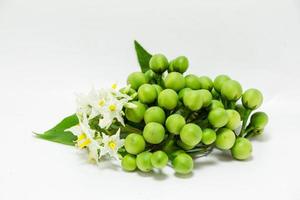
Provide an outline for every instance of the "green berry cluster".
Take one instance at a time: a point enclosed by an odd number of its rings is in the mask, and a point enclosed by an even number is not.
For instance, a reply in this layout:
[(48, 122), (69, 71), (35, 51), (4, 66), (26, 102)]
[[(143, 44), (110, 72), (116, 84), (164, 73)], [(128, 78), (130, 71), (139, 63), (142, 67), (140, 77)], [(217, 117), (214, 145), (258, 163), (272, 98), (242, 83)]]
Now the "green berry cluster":
[(200, 76), (193, 74), (184, 74), (189, 66), (189, 60), (184, 56), (180, 56), (170, 61), (163, 54), (157, 54), (152, 56), (149, 62), (149, 69), (145, 72), (134, 72), (129, 75), (127, 81), (132, 89), (126, 91), (134, 98), (132, 102), (136, 107), (125, 107), (126, 125), (125, 143), (123, 153), (122, 166), (125, 171), (133, 171), (138, 169), (144, 172), (148, 172), (154, 169), (161, 169), (170, 164), (178, 174), (187, 174), (192, 172), (194, 164), (194, 158), (210, 153), (215, 148), (224, 151), (231, 151), (232, 157), (238, 160), (244, 160), (250, 158), (252, 151), (252, 145), (249, 139), (262, 133), (268, 121), (268, 116), (263, 112), (257, 112), (251, 115), (254, 110), (260, 107), (263, 101), (263, 97), (260, 91), (256, 89), (249, 89), (244, 92), (240, 83), (226, 75), (219, 75), (213, 80), (207, 76)]

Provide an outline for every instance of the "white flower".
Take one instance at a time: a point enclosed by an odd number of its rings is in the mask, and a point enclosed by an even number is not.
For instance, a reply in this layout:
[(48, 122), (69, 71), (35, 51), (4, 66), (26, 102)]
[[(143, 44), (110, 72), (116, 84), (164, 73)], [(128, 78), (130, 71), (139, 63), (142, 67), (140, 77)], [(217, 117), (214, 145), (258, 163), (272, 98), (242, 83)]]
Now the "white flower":
[[(112, 84), (112, 85), (109, 91), (110, 91), (112, 95), (119, 99), (121, 98), (122, 100), (122, 98), (127, 100), (127, 101), (131, 100), (131, 97), (126, 94), (125, 94), (121, 92), (117, 89), (118, 87), (116, 83)], [(129, 90), (130, 89), (130, 85), (128, 85), (125, 89), (125, 90)]]
[[(91, 112), (95, 111), (94, 110), (93, 107), (97, 107), (95, 106), (96, 104), (100, 105), (104, 105), (105, 101), (104, 101), (103, 97), (107, 95), (103, 90), (98, 91), (93, 88), (92, 88), (90, 92), (87, 95), (83, 94), (77, 94), (76, 102), (77, 106), (77, 115), (83, 117), (81, 116), (85, 115), (89, 116), (89, 120), (90, 119), (96, 116), (100, 113), (99, 112), (95, 114)], [(94, 114), (95, 115), (91, 117), (92, 114)]]
[(91, 90), (89, 98), (89, 103), (91, 107), (91, 112), (89, 116), (89, 119), (91, 119), (95, 117), (100, 115), (102, 112), (107, 100), (109, 93), (104, 90), (97, 91), (94, 89)]
[(81, 149), (86, 148), (88, 148), (87, 149), (89, 153), (89, 160), (93, 160), (97, 162), (98, 162), (99, 158), (98, 150), (100, 149), (100, 146), (98, 142), (94, 139), (95, 135), (95, 131), (90, 128), (89, 123), (89, 122), (86, 115), (83, 115), (83, 117), (82, 121), (80, 121), (79, 125), (74, 126), (67, 130), (68, 131), (72, 132), (73, 134), (77, 136), (77, 147)]
[(106, 134), (102, 133), (103, 141), (104, 146), (102, 147), (101, 145), (100, 150), (100, 157), (101, 157), (108, 154), (109, 156), (114, 158), (118, 160), (119, 159), (118, 155), (118, 151), (124, 144), (124, 139), (120, 139), (120, 128), (115, 135), (110, 136), (104, 135)]
[(115, 119), (124, 125), (123, 115), (125, 114), (122, 111), (123, 107), (132, 107), (136, 106), (133, 104), (128, 102), (132, 98), (127, 95), (122, 93), (117, 89), (117, 85), (113, 84), (111, 88), (107, 89), (103, 89), (98, 91), (93, 88), (88, 95), (78, 95), (77, 100), (77, 115), (79, 119), (82, 119), (83, 115), (87, 115), (88, 119), (92, 119), (96, 117), (100, 116), (99, 126), (102, 128), (107, 128), (113, 123)]
[(113, 123), (114, 119), (115, 119), (120, 122), (123, 126), (125, 125), (124, 122), (123, 116), (124, 114), (122, 110), (127, 101), (126, 99), (121, 99), (119, 100), (114, 97), (111, 97), (108, 101), (104, 108), (103, 112), (100, 114), (102, 114), (102, 118), (99, 121), (99, 126), (102, 128), (107, 128)]

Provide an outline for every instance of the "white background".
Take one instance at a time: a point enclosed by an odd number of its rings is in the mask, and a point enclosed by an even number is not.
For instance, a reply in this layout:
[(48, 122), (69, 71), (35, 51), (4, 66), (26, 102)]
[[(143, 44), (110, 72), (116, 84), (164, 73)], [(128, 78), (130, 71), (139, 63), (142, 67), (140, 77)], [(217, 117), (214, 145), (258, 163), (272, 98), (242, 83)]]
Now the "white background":
[[(300, 93), (299, 89), (300, 45), (300, 0), (199, 0), (181, 1), (169, 0), (165, 1), (119, 0), (0, 0), (0, 101), (1, 105), (0, 124), (0, 200), (23, 199), (33, 200), (48, 199), (182, 199), (300, 199), (299, 124), (300, 116), (299, 111)], [(100, 167), (87, 163), (85, 157), (70, 147), (35, 139), (31, 131), (41, 132), (51, 127), (64, 117), (73, 113), (75, 108), (74, 92), (86, 92), (92, 87), (106, 87), (117, 80), (121, 85), (125, 84), (127, 74), (139, 69), (133, 49), (133, 39), (139, 40), (151, 53), (163, 52), (170, 58), (183, 54), (189, 57), (191, 63), (190, 72), (214, 77), (218, 74), (225, 73), (240, 81), (245, 89), (252, 87), (258, 88), (265, 94), (265, 101), (261, 109), (270, 115), (270, 123), (264, 136), (253, 141), (253, 158), (244, 162), (233, 161), (228, 155), (223, 155), (216, 151), (212, 156), (198, 160), (193, 174), (187, 177), (177, 177), (171, 169), (164, 170), (164, 174), (156, 174), (126, 173), (116, 167), (104, 164)]]

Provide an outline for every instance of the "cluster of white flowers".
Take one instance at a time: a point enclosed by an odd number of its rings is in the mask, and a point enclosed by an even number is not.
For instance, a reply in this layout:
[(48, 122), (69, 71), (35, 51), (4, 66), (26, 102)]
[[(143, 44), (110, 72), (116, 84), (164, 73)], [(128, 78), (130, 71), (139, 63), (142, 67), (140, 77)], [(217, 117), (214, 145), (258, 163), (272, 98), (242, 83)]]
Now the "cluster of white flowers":
[(110, 157), (118, 159), (118, 151), (124, 144), (124, 140), (120, 138), (120, 128), (116, 133), (112, 135), (106, 135), (105, 133), (96, 131), (90, 127), (90, 121), (97, 117), (99, 118), (99, 128), (103, 129), (107, 129), (116, 121), (120, 122), (124, 127), (124, 122), (123, 115), (124, 117), (123, 107), (134, 107), (135, 105), (129, 102), (132, 98), (128, 95), (124, 94), (117, 90), (117, 85), (114, 83), (110, 89), (102, 89), (98, 91), (93, 89), (86, 95), (81, 94), (76, 97), (77, 109), (76, 113), (79, 120), (79, 124), (69, 129), (68, 130), (77, 136), (77, 147), (81, 149), (86, 148), (89, 154), (89, 160), (92, 160), (98, 163), (100, 158), (107, 155)]

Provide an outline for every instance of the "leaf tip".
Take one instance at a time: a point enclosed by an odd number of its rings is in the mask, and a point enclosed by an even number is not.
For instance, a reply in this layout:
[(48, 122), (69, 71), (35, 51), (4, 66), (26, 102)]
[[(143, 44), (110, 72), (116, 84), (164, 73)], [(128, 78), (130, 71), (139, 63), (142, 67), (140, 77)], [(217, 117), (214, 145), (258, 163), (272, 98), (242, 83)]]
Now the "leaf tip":
[(36, 137), (40, 138), (42, 134), (32, 131), (34, 137)]
[(136, 40), (134, 40), (134, 44), (135, 48), (137, 48), (141, 47), (140, 43)]

